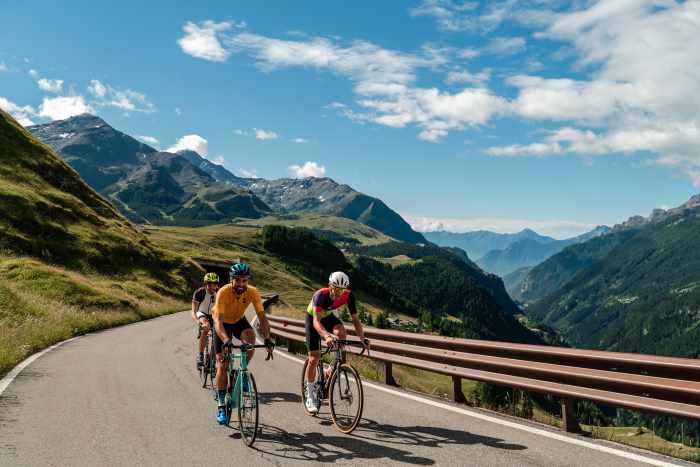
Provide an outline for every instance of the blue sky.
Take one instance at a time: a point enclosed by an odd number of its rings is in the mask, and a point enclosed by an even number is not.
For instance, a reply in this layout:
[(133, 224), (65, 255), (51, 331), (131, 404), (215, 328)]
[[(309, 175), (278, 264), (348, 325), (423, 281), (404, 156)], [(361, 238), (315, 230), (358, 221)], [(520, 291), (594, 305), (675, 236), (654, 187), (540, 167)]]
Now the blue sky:
[(92, 2), (13, 2), (4, 6), (0, 22), (0, 105), (25, 123), (42, 123), (87, 111), (98, 114), (115, 127), (162, 149), (190, 147), (238, 174), (266, 177), (326, 175), (385, 201), (421, 230), (439, 228), (460, 231), (482, 228), (511, 232), (527, 227), (561, 238), (603, 223), (612, 225), (634, 214), (647, 214), (655, 207), (675, 207), (700, 189), (700, 2), (657, 1), (560, 2), (547, 0), (472, 2), (417, 0), (408, 2), (220, 2), (173, 8), (170, 2), (122, 2), (97, 6)]

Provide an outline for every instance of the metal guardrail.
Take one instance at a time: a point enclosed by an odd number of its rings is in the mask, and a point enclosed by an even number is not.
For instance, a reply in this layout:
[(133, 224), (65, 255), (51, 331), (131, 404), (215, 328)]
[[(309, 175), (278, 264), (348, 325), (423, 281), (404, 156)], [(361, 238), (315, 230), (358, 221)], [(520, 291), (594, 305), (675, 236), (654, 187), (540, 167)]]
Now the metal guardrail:
[[(453, 380), (454, 396), (456, 402), (466, 402), (461, 389), (461, 378), (559, 396), (562, 400), (563, 427), (567, 431), (580, 431), (575, 415), (576, 400), (589, 400), (614, 406), (696, 420), (700, 420), (700, 361), (691, 359), (531, 345), (443, 337), (372, 328), (365, 328), (365, 336), (371, 339), (371, 357), (384, 363), (385, 383), (396, 385), (391, 369), (394, 363), (451, 376)], [(273, 334), (286, 339), (305, 342), (305, 321), (297, 319), (269, 316)], [(354, 328), (348, 325), (348, 334), (355, 336)], [(355, 348), (347, 348), (348, 352), (359, 353)]]

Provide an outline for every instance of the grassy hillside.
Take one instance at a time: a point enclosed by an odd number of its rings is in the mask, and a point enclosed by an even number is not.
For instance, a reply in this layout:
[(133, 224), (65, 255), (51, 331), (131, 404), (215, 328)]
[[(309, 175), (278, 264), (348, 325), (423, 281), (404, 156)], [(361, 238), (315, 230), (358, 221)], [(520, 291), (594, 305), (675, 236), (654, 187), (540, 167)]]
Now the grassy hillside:
[(349, 246), (358, 245), (374, 245), (389, 242), (392, 238), (383, 233), (357, 221), (339, 217), (308, 213), (299, 213), (275, 216), (268, 216), (260, 219), (248, 220), (242, 220), (237, 224), (251, 226), (282, 225), (289, 227), (302, 227), (310, 229), (318, 237), (325, 238), (336, 244)]
[(184, 301), (201, 271), (184, 257), (163, 253), (79, 177), (76, 172), (46, 146), (38, 142), (9, 115), (0, 110), (0, 263), (0, 375), (30, 353), (73, 335), (182, 308)]
[[(297, 317), (303, 317), (303, 313), (314, 291), (327, 284), (327, 273), (314, 265), (264, 248), (263, 228), (254, 226), (229, 224), (196, 228), (178, 227), (147, 227), (144, 232), (152, 242), (171, 252), (189, 256), (230, 261), (240, 258), (250, 263), (253, 270), (252, 283), (264, 290), (280, 293), (281, 304), (275, 308), (275, 312)], [(375, 315), (383, 310), (405, 317), (403, 311), (363, 290), (359, 290), (360, 305), (369, 315)]]
[(582, 269), (560, 289), (544, 298), (528, 308), (528, 315), (561, 331), (573, 345), (621, 351), (694, 357), (700, 356), (700, 245), (700, 206), (630, 233), (631, 237), (611, 249), (607, 255)]

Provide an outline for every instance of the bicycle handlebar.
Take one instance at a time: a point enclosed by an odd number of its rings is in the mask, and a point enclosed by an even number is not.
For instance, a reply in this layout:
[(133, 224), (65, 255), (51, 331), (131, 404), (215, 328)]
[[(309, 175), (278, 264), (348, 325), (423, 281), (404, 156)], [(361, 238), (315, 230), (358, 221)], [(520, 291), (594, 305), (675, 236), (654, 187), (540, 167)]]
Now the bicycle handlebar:
[[(334, 343), (340, 346), (347, 345), (361, 345), (363, 348), (359, 355), (363, 355), (366, 350), (369, 357), (369, 346), (362, 342), (352, 340), (334, 339)], [(335, 346), (331, 347), (328, 347), (324, 354), (329, 353)]]
[(224, 348), (229, 347), (227, 348), (234, 349), (240, 349), (242, 352), (257, 348), (264, 348), (268, 349), (268, 354), (265, 360), (267, 361), (273, 359), (272, 349), (274, 349), (274, 344), (270, 346), (263, 344), (252, 344), (242, 343), (241, 345), (228, 344), (228, 345), (224, 344)]

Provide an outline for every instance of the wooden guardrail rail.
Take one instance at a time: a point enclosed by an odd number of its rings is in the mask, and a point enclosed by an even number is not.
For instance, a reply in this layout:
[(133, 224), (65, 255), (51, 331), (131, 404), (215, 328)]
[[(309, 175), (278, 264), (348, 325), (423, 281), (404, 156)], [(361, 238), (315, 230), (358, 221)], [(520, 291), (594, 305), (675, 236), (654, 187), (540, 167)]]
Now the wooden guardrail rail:
[[(370, 338), (372, 351), (370, 357), (383, 362), (386, 384), (396, 384), (392, 374), (392, 364), (399, 364), (452, 376), (455, 400), (465, 402), (461, 389), (461, 378), (559, 396), (562, 400), (562, 414), (564, 430), (577, 432), (580, 428), (575, 417), (575, 401), (584, 399), (615, 406), (696, 420), (700, 420), (700, 364), (698, 360), (625, 353), (597, 351), (444, 337), (370, 328), (365, 328), (365, 336)], [(305, 342), (305, 324), (303, 320), (269, 316), (273, 334), (289, 340)], [(348, 334), (355, 336), (352, 326), (348, 326)], [(356, 348), (347, 348), (349, 352), (358, 353)]]

